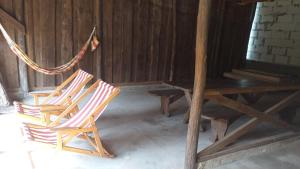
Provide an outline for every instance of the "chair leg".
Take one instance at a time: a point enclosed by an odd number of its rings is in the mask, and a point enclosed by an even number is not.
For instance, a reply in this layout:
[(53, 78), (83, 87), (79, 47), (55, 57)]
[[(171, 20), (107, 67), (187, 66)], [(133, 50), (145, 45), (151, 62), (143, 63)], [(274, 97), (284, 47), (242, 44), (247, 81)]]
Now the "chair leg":
[(111, 158), (115, 156), (114, 155), (108, 152), (104, 147), (100, 139), (100, 137), (98, 131), (96, 127), (94, 127), (93, 133), (96, 145), (98, 150), (96, 151), (98, 151), (100, 156), (103, 157), (107, 157)]

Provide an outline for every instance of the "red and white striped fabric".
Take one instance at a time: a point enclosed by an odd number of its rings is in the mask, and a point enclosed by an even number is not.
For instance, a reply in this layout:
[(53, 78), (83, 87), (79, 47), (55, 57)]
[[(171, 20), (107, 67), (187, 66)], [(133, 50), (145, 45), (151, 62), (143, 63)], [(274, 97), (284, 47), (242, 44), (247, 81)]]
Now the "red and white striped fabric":
[[(77, 75), (68, 87), (64, 90), (60, 96), (56, 97), (55, 97), (47, 102), (46, 104), (55, 105), (64, 105), (68, 103), (64, 101), (71, 93), (72, 92), (79, 87), (79, 85), (87, 79), (92, 76), (92, 75), (80, 69)], [(15, 102), (14, 104), (17, 112), (23, 114), (36, 117), (41, 118), (40, 107), (38, 106), (27, 105), (17, 102)], [(72, 100), (73, 101), (77, 99), (81, 94), (85, 86), (83, 86), (81, 90), (76, 95), (71, 98)]]
[[(77, 75), (69, 86), (64, 90), (63, 90), (61, 95), (57, 97), (55, 97), (49, 100), (46, 104), (57, 105), (65, 104), (67, 103), (63, 101), (72, 93), (70, 92), (72, 92), (79, 87), (79, 85), (87, 79), (92, 76), (92, 75), (80, 69)], [(84, 86), (83, 86), (80, 92), (78, 92), (75, 96), (71, 98), (72, 100), (73, 101), (77, 99), (80, 95)]]
[[(102, 104), (105, 100), (109, 98), (112, 94), (116, 88), (102, 81), (101, 81), (96, 89), (94, 93), (87, 103), (73, 116), (69, 119), (68, 119), (63, 123), (53, 128), (72, 127), (80, 127), (82, 128), (89, 127), (90, 124), (86, 123), (92, 115), (96, 115), (97, 116), (93, 119), (96, 121), (101, 115), (107, 106), (106, 104), (105, 107), (95, 114), (95, 111), (98, 106)], [(51, 130), (51, 128), (43, 127), (37, 128), (33, 128), (28, 125), (29, 124), (23, 123), (23, 132), (26, 139), (39, 142), (55, 144), (57, 139), (57, 132)], [(67, 135), (63, 135), (63, 139), (67, 137)]]
[(37, 106), (32, 106), (23, 104), (19, 102), (14, 102), (14, 106), (16, 111), (18, 112), (16, 113), (20, 113), (36, 117), (41, 118), (40, 108), (41, 110), (41, 108)]

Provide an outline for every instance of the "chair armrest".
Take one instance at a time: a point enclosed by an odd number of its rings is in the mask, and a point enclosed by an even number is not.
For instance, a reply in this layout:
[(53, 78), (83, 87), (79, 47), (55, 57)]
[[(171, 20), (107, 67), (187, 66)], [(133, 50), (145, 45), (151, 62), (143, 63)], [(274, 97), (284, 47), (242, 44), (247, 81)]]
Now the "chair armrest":
[[(43, 92), (45, 93), (30, 93), (30, 96), (31, 94), (34, 98), (34, 103), (35, 105), (39, 105), (39, 98), (42, 97), (47, 97), (51, 95), (52, 95), (53, 92), (49, 93)], [(54, 91), (55, 93), (54, 92), (53, 96), (57, 96), (61, 95), (61, 91), (60, 90), (58, 91)]]
[[(43, 92), (45, 93), (30, 93), (30, 95), (32, 95), (34, 97), (47, 97), (52, 94), (52, 93), (53, 92), (49, 93)], [(54, 96), (59, 96), (61, 92), (55, 92)]]
[(72, 127), (61, 127), (59, 128), (51, 128), (50, 130), (54, 131), (63, 132), (80, 132), (78, 133), (83, 132), (89, 132), (93, 130), (93, 128), (86, 128)]
[(50, 112), (57, 111), (61, 112), (64, 111), (67, 107), (60, 105), (40, 105), (39, 107), (41, 108), (41, 112), (44, 113)]
[(52, 93), (28, 93), (34, 97), (46, 97), (50, 95)]

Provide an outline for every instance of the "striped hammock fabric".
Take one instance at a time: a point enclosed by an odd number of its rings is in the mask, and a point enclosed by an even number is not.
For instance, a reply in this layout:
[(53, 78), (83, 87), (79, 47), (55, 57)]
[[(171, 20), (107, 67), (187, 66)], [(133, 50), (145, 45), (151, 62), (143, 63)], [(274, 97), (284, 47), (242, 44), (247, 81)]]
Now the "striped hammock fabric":
[[(99, 106), (105, 102), (105, 101), (118, 89), (102, 81), (101, 80), (91, 98), (75, 115), (68, 119), (63, 123), (54, 127), (52, 127), (57, 129), (62, 128), (67, 128), (65, 127), (73, 128), (75, 127), (86, 128), (90, 127), (90, 123), (88, 123), (89, 118), (94, 115), (94, 121), (96, 121), (103, 113), (107, 105), (97, 112), (95, 112)], [(55, 144), (57, 141), (57, 132), (52, 130), (51, 130), (51, 127), (44, 127), (43, 126), (37, 127), (32, 128), (29, 124), (25, 123), (22, 123), (23, 134), (27, 140), (35, 141), (45, 143)], [(30, 108), (25, 109), (17, 106), (15, 106), (15, 107), (18, 112), (25, 111), (32, 113), (36, 110), (34, 109), (30, 110)], [(69, 136), (67, 135), (63, 135), (62, 138), (63, 140)]]
[[(94, 28), (90, 35), (88, 39), (83, 46), (77, 55), (67, 63), (63, 65), (53, 68), (44, 68), (40, 66), (29, 57), (26, 54), (11, 38), (8, 34), (0, 22), (0, 29), (10, 48), (17, 56), (29, 66), (33, 69), (39, 72), (44, 74), (51, 75), (60, 74), (69, 70), (73, 67), (82, 59), (83, 59), (84, 55), (86, 52), (91, 41), (97, 41), (95, 42), (93, 42), (92, 45), (93, 50), (91, 51), (95, 50), (96, 46), (94, 46), (99, 44), (100, 43), (96, 43), (99, 41), (93, 40), (96, 39), (95, 32), (95, 26)], [(94, 38), (93, 37), (94, 34)]]

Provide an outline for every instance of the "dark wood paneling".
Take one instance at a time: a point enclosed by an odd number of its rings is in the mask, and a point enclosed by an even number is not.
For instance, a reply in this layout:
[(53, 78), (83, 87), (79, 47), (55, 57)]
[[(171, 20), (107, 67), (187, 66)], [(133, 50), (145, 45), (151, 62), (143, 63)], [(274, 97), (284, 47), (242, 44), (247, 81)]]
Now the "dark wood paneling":
[[(5, 41), (4, 37), (1, 34), (0, 39), (0, 70), (3, 76), (3, 78), (5, 85), (6, 86), (11, 89), (17, 89), (20, 87), (19, 83), (18, 62), (17, 58), (10, 50), (8, 46)], [(10, 15), (15, 17), (15, 12), (13, 6), (13, 1), (11, 0), (1, 0), (0, 3), (0, 8)], [(13, 40), (17, 40), (15, 38), (15, 30), (14, 25), (11, 24), (2, 19), (0, 19), (1, 22), (7, 30), (8, 34), (12, 37)]]
[[(47, 67), (54, 67), (68, 62), (80, 49), (88, 37), (93, 27), (98, 27), (96, 32), (101, 44), (95, 53), (88, 51), (84, 59), (74, 69), (81, 68), (108, 82), (123, 83), (155, 81), (166, 81), (173, 78), (178, 81), (191, 80), (194, 76), (195, 39), (196, 17), (198, 0), (92, 0), (88, 1), (76, 0), (31, 0), (21, 1), (0, 0), (0, 7), (6, 11), (12, 16), (26, 25), (26, 51), (32, 59), (42, 66)], [(251, 15), (254, 5), (239, 6), (231, 1), (220, 0), (213, 0), (209, 37), (208, 64), (208, 77), (218, 77), (225, 70), (241, 66), (244, 61), (246, 48), (251, 25)], [(19, 89), (18, 60), (9, 50), (1, 35), (0, 42), (4, 44), (0, 46), (1, 69), (9, 88)], [(53, 86), (58, 84), (75, 71), (73, 70), (57, 76), (47, 76), (28, 68), (29, 87), (32, 89), (36, 88)], [(14, 38), (17, 33), (13, 26), (3, 22), (10, 35)], [(18, 5), (24, 3), (25, 14), (15, 13), (23, 10)], [(15, 11), (12, 2), (17, 3)], [(170, 79), (171, 68), (174, 73)], [(171, 53), (175, 53), (174, 58)]]

